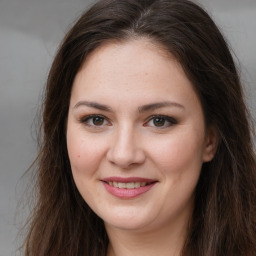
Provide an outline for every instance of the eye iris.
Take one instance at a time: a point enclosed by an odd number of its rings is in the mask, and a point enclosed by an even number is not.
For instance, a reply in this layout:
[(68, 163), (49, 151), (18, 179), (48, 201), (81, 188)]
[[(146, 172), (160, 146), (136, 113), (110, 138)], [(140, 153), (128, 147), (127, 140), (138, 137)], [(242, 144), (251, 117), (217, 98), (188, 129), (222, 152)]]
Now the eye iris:
[(104, 119), (101, 117), (94, 117), (93, 120), (92, 119), (94, 125), (98, 126), (103, 124), (104, 123)]
[(160, 127), (164, 125), (165, 123), (165, 119), (163, 118), (154, 118), (153, 122), (155, 126)]

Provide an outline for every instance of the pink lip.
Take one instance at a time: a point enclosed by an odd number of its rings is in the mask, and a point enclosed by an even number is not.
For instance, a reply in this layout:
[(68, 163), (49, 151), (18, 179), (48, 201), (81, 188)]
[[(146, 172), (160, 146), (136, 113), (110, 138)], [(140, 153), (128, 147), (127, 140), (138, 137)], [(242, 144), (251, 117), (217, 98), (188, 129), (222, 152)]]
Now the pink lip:
[(156, 182), (156, 180), (144, 178), (138, 177), (129, 177), (125, 178), (121, 177), (108, 177), (101, 180), (107, 182), (108, 182), (112, 181), (113, 183), (113, 181), (126, 183), (131, 182), (148, 182), (146, 183)]
[[(107, 191), (114, 196), (123, 199), (129, 199), (134, 198), (140, 195), (145, 193), (151, 189), (156, 183), (157, 181), (155, 180), (142, 178), (136, 177), (123, 178), (119, 177), (110, 177), (103, 179), (102, 182)], [(131, 182), (144, 182), (151, 183), (151, 184), (137, 188), (131, 189), (125, 189), (117, 188), (106, 183), (111, 181), (122, 182), (126, 183)]]

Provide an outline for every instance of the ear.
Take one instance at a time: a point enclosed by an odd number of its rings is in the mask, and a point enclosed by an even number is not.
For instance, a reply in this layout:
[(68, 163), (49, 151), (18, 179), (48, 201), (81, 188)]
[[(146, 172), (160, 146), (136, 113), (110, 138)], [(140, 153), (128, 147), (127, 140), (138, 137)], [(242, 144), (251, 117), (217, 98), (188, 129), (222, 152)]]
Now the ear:
[(211, 126), (209, 127), (208, 128), (206, 134), (204, 150), (203, 155), (203, 162), (207, 162), (211, 161), (214, 157), (217, 150), (218, 144), (218, 135), (215, 127)]

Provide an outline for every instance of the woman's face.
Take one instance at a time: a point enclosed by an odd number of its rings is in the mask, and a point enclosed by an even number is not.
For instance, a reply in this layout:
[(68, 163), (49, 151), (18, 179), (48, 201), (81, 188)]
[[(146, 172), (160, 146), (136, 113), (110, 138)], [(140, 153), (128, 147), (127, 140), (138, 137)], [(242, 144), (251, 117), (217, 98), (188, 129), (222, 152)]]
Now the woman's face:
[(90, 54), (76, 76), (72, 89), (67, 127), (67, 146), (74, 180), (79, 191), (86, 202), (97, 215), (102, 218), (108, 227), (133, 230), (145, 230), (176, 225), (184, 225), (190, 216), (193, 206), (193, 196), (203, 162), (210, 161), (214, 154), (214, 134), (205, 128), (203, 112), (199, 99), (192, 86), (178, 62), (162, 50), (145, 39), (141, 39), (120, 43), (109, 43), (100, 47)]

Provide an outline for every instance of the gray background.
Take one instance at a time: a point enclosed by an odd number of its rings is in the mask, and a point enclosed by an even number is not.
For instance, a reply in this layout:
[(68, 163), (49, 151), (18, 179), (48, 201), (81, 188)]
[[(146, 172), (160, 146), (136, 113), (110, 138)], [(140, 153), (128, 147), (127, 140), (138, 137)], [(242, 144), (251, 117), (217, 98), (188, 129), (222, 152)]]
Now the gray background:
[[(0, 0), (0, 161), (1, 165), (0, 174), (0, 256), (15, 255), (18, 242), (16, 238), (18, 230), (27, 211), (27, 207), (23, 208), (24, 201), (23, 194), (30, 179), (26, 176), (20, 178), (29, 166), (36, 154), (36, 144), (33, 124), (35, 115), (40, 104), (40, 97), (47, 74), (58, 44), (71, 24), (82, 11), (93, 1), (71, 0)], [(255, 101), (256, 92), (256, 0), (204, 0), (200, 1), (211, 14), (226, 36), (240, 61), (242, 80), (245, 85), (247, 102), (255, 119), (256, 105)]]

